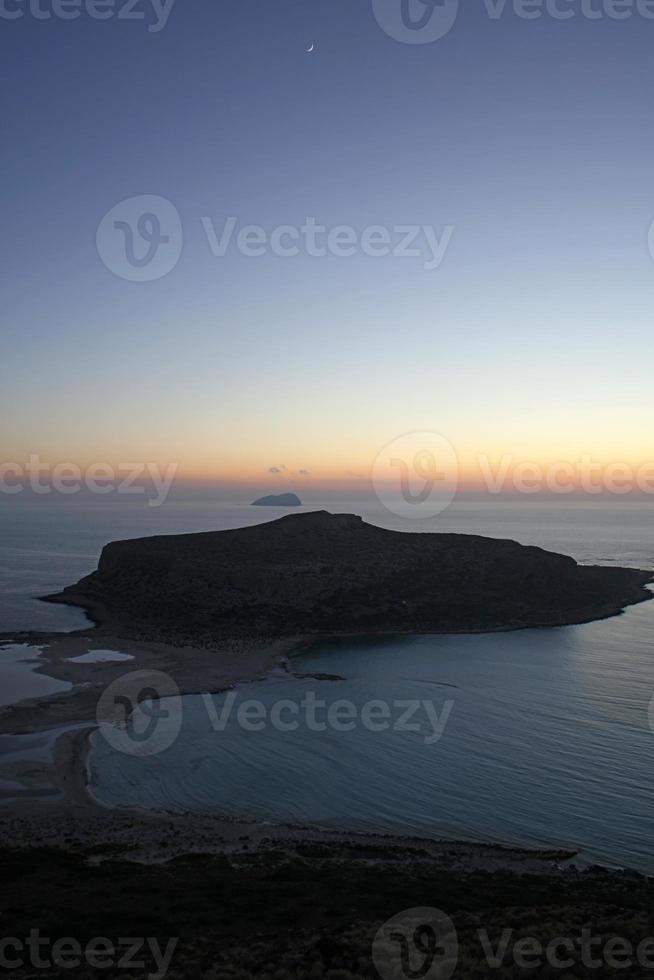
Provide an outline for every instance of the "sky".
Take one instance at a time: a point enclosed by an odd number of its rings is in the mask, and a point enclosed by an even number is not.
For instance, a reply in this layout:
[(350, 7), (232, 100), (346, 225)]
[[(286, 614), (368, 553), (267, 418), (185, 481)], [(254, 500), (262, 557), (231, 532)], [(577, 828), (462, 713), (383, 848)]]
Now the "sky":
[[(1, 0), (0, 21), (3, 218), (1, 227), (2, 333), (0, 384), (3, 460), (23, 461), (32, 453), (53, 463), (149, 460), (177, 464), (184, 479), (288, 489), (303, 480), (315, 487), (365, 482), (383, 448), (413, 432), (437, 433), (453, 446), (470, 487), (478, 480), (478, 458), (547, 463), (590, 455), (604, 464), (626, 461), (636, 466), (653, 459), (651, 431), (654, 271), (647, 235), (654, 216), (654, 104), (650, 92), (654, 21), (626, 2), (629, 18), (617, 20), (610, 0), (564, 0), (528, 20), (510, 3), (444, 0), (456, 22), (441, 38), (423, 42), (400, 22), (401, 0), (175, 0), (163, 23), (160, 4), (137, 0), (127, 20), (126, 0), (105, 0), (106, 19), (96, 19), (82, 3), (75, 20), (52, 15), (58, 1)], [(220, 238), (230, 218), (234, 232), (220, 253)], [(413, 16), (430, 12), (420, 0), (409, 0)], [(307, 221), (326, 230), (308, 242)]]

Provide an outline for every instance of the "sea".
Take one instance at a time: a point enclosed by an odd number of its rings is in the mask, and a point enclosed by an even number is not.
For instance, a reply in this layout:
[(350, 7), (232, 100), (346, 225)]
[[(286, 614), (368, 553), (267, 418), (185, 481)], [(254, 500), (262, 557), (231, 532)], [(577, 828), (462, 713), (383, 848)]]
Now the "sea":
[[(609, 619), (578, 626), (475, 635), (344, 638), (310, 644), (292, 664), (299, 677), (284, 672), (222, 694), (183, 697), (178, 736), (163, 750), (151, 755), (125, 754), (97, 732), (89, 759), (93, 793), (104, 804), (220, 812), (264, 819), (578, 850), (579, 860), (654, 872), (654, 842), (651, 831), (654, 808), (654, 602), (645, 602)], [(288, 510), (252, 508), (245, 502), (204, 499), (171, 500), (156, 509), (135, 498), (0, 498), (0, 630), (77, 630), (87, 623), (84, 612), (38, 600), (94, 570), (104, 542), (122, 538), (239, 527), (277, 518)], [(627, 500), (458, 500), (434, 519), (413, 523), (391, 514), (373, 500), (312, 501), (305, 509), (358, 514), (375, 525), (403, 530), (462, 532), (512, 539), (570, 555), (581, 562), (654, 569), (654, 507), (647, 502)], [(40, 649), (6, 644), (0, 651), (0, 685), (4, 705), (30, 695), (30, 678), (43, 694), (44, 675), (33, 673)], [(4, 743), (16, 751), (16, 740), (0, 740), (0, 769)]]

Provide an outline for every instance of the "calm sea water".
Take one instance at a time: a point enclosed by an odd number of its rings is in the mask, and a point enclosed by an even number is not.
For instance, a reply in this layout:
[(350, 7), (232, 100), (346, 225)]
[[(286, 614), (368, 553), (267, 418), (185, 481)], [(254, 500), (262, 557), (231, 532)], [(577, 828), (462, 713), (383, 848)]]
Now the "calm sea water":
[[(579, 847), (588, 858), (654, 870), (654, 847), (650, 832), (654, 803), (653, 738), (647, 710), (654, 691), (654, 602), (630, 608), (625, 615), (585, 626), (500, 634), (328, 643), (313, 647), (301, 658), (302, 669), (343, 675), (343, 681), (279, 679), (238, 689), (232, 719), (222, 732), (214, 730), (202, 698), (184, 698), (183, 728), (173, 747), (144, 760), (116, 753), (98, 737), (91, 758), (95, 793), (107, 803), (225, 810), (271, 818)], [(76, 508), (67, 502), (22, 505), (25, 510), (10, 516), (0, 503), (0, 627), (77, 628), (76, 612), (35, 603), (34, 596), (60, 587), (94, 568), (101, 545), (111, 538), (236, 526), (278, 516), (277, 512), (255, 513), (246, 506), (193, 502), (171, 503), (155, 511), (123, 500), (105, 507), (93, 501)], [(579, 560), (654, 568), (653, 507), (633, 502), (540, 504), (534, 502), (460, 503), (420, 529), (465, 531), (515, 539), (573, 555)], [(234, 721), (234, 713), (244, 699), (257, 699), (266, 713), (283, 698), (299, 703), (310, 694), (328, 703), (345, 698), (358, 712), (371, 699), (387, 702), (395, 721), (394, 700), (429, 702), (439, 717), (449, 701), (449, 716), (438, 742), (425, 742), (432, 729), (424, 709), (415, 718), (422, 730), (373, 732), (359, 723), (353, 731), (312, 731), (302, 721), (297, 731), (283, 732), (268, 723), (262, 732), (246, 731)], [(408, 529), (406, 524), (374, 508), (341, 503), (328, 509), (357, 512), (374, 523)], [(219, 711), (225, 696), (213, 699)]]
[(44, 697), (71, 689), (71, 685), (34, 671), (39, 665), (39, 655), (42, 649), (26, 644), (11, 644), (0, 648), (0, 707), (15, 703), (30, 697)]
[[(589, 859), (622, 863), (654, 871), (654, 844), (650, 832), (654, 801), (654, 737), (648, 723), (648, 702), (654, 690), (654, 667), (651, 642), (654, 619), (654, 603), (633, 608), (624, 618), (581, 627), (473, 636), (444, 636), (320, 644), (301, 659), (302, 669), (341, 673), (344, 681), (289, 680), (248, 685), (238, 690), (226, 729), (217, 731), (202, 697), (184, 698), (182, 732), (171, 748), (145, 760), (117, 753), (99, 736), (91, 758), (95, 793), (105, 802), (251, 813), (275, 819), (445, 835), (458, 835), (581, 848)], [(399, 721), (398, 700), (430, 701), (438, 719), (450, 713), (439, 741), (428, 742), (435, 730), (422, 707), (410, 718), (421, 730), (374, 732), (359, 724), (353, 731), (317, 730), (304, 712), (279, 714), (283, 723), (299, 718), (297, 731), (279, 731), (271, 719), (273, 706), (284, 700), (299, 704), (312, 694), (326, 703), (314, 716), (318, 724), (328, 721), (327, 707), (340, 699), (352, 703), (360, 719), (362, 706), (374, 699), (388, 704), (391, 720)], [(261, 731), (242, 730), (237, 714), (238, 706), (252, 699), (264, 706), (266, 723)], [(220, 716), (226, 695), (213, 698)]]

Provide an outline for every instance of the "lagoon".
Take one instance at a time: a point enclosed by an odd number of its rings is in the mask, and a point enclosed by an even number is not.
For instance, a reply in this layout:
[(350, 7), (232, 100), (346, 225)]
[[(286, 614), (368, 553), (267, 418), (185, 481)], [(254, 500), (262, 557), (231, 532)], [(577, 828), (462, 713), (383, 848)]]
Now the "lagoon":
[[(171, 748), (144, 759), (118, 753), (97, 733), (91, 756), (93, 792), (103, 803), (225, 812), (271, 819), (431, 835), (501, 840), (534, 845), (580, 849), (583, 859), (654, 870), (654, 847), (649, 830), (654, 809), (654, 779), (650, 765), (654, 744), (648, 709), (654, 689), (654, 661), (651, 638), (654, 627), (654, 602), (630, 608), (623, 616), (581, 626), (478, 635), (329, 641), (316, 644), (295, 663), (302, 671), (342, 675), (343, 680), (278, 679), (251, 684), (211, 699), (212, 712), (202, 696), (184, 697), (182, 730)], [(421, 706), (410, 720), (419, 730), (400, 730), (393, 724), (375, 732), (361, 722), (361, 709), (372, 700), (389, 705), (391, 722), (398, 719), (392, 707), (400, 701), (432, 704), (435, 717), (446, 720), (439, 739), (430, 738), (434, 730)], [(329, 723), (327, 710), (339, 700), (358, 708), (358, 720), (349, 731)], [(300, 705), (308, 699), (324, 701), (326, 706), (308, 725), (304, 709), (293, 713), (288, 704)], [(249, 710), (256, 721), (257, 709), (238, 710), (246, 701), (260, 703), (261, 728), (242, 723)], [(215, 728), (228, 697), (235, 703), (222, 731)], [(300, 721), (292, 730), (282, 730), (291, 719)]]

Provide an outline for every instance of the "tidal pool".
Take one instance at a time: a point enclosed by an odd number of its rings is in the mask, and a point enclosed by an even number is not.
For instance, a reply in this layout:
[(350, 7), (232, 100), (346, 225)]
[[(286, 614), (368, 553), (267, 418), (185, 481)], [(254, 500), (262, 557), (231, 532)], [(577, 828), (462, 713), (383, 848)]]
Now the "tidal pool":
[(68, 661), (72, 663), (104, 663), (111, 662), (130, 661), (134, 659), (132, 655), (112, 650), (102, 650), (98, 649), (76, 657), (68, 658)]
[(25, 644), (0, 647), (0, 706), (5, 706), (36, 697), (44, 697), (72, 689), (70, 683), (52, 678), (36, 671), (40, 663), (39, 656), (43, 649)]

